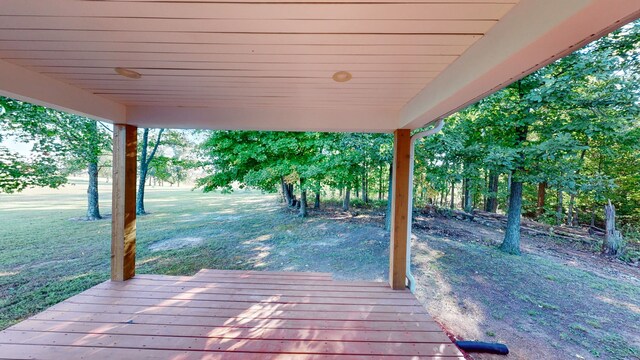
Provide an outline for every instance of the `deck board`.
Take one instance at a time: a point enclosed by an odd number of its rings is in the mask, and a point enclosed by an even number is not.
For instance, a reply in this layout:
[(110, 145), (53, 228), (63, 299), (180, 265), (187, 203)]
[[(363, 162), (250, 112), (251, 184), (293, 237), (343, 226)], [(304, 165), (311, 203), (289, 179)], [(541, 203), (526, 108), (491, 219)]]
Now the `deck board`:
[(345, 298), (373, 298), (402, 299), (411, 298), (411, 295), (403, 292), (398, 293), (374, 292), (351, 292), (347, 291), (335, 292), (330, 292), (318, 290), (294, 290), (272, 289), (221, 289), (207, 286), (207, 284), (199, 286), (190, 284), (186, 285), (157, 285), (141, 282), (131, 280), (132, 284), (112, 284), (106, 283), (100, 284), (93, 288), (96, 290), (106, 289), (118, 292), (122, 294), (136, 291), (155, 292), (163, 292), (184, 294), (193, 293), (211, 294), (232, 295), (246, 295), (269, 296), (277, 295), (281, 296), (316, 297), (320, 297), (324, 298), (328, 297)]
[[(246, 303), (231, 301), (209, 301), (193, 300), (171, 299), (156, 299), (129, 297), (117, 294), (112, 296), (96, 296), (81, 294), (73, 297), (66, 301), (66, 303), (80, 304), (109, 305), (135, 305), (168, 307), (189, 308), (222, 309), (238, 309), (247, 310)], [(307, 311), (332, 312), (356, 312), (379, 313), (396, 313), (400, 314), (413, 313), (424, 313), (424, 309), (418, 305), (407, 305), (399, 307), (394, 305), (364, 305), (342, 304), (338, 305), (330, 304), (296, 303), (285, 303), (259, 302), (251, 306), (250, 309), (256, 309), (275, 308), (292, 312)]]
[(192, 277), (176, 276), (142, 275), (124, 283), (102, 283), (0, 333), (0, 358), (25, 359), (127, 358), (148, 359), (411, 359), (462, 358), (461, 353), (408, 291), (393, 291), (382, 283), (356, 282), (351, 287), (348, 282), (331, 280), (330, 275), (321, 273), (268, 273), (203, 270)]

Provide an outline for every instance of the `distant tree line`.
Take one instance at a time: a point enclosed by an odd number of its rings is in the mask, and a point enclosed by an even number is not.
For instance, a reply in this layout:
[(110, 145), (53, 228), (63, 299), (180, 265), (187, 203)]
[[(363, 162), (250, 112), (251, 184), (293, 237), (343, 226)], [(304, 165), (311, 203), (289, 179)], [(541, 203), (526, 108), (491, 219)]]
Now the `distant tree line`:
[[(88, 179), (86, 220), (98, 220), (102, 218), (99, 205), (99, 175), (109, 176), (111, 171), (112, 135), (111, 126), (88, 118), (0, 96), (0, 193), (9, 193), (18, 192), (30, 187), (47, 187), (56, 188), (67, 183), (70, 175), (84, 172)], [(139, 177), (137, 207), (138, 214), (144, 214), (144, 196), (145, 180), (149, 177), (172, 184), (187, 180), (187, 172), (198, 164), (191, 155), (188, 149), (194, 145), (183, 131), (156, 129), (141, 129), (139, 145)], [(11, 150), (1, 142), (9, 136), (15, 141), (32, 145), (30, 155), (26, 156)]]

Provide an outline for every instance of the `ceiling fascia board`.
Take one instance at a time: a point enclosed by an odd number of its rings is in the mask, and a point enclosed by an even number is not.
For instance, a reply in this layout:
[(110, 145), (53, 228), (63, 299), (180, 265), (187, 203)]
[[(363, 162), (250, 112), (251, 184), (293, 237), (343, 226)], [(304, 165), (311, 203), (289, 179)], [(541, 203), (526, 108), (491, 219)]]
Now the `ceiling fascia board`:
[(126, 106), (103, 97), (91, 93), (87, 91), (6, 61), (0, 59), (0, 95), (68, 112), (102, 121), (113, 123), (126, 123)]
[(343, 109), (323, 108), (267, 107), (184, 107), (158, 106), (127, 106), (127, 123), (141, 127), (197, 129), (232, 130), (304, 131), (343, 132), (392, 132), (399, 118), (398, 109), (376, 108), (368, 107)]
[(523, 0), (483, 37), (403, 107), (399, 127), (415, 129), (451, 114), (497, 91), (542, 67), (576, 50), (590, 42), (640, 17), (640, 0)]

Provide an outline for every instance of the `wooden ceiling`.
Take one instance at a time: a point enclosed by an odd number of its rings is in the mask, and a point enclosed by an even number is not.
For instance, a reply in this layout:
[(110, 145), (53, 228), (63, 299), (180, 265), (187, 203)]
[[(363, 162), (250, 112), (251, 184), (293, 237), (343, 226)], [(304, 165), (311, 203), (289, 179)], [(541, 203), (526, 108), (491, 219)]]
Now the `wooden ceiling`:
[[(0, 94), (46, 105), (108, 121), (142, 126), (243, 129), (346, 131), (391, 131), (398, 128), (416, 128), (451, 113), (640, 16), (640, 0), (273, 0), (0, 0)], [(115, 67), (129, 68), (142, 74), (141, 79), (129, 79), (116, 74)], [(340, 70), (350, 72), (354, 78), (341, 84), (332, 80), (332, 75)]]
[[(482, 36), (513, 7), (517, 0), (347, 1), (137, 1), (3, 0), (0, 18), (0, 57), (10, 62), (71, 84), (126, 105), (229, 106), (287, 106), (303, 108), (357, 106), (399, 109)], [(143, 74), (140, 80), (127, 79), (114, 73), (114, 67), (126, 67)], [(354, 78), (346, 83), (335, 83), (331, 76), (338, 71), (349, 71)]]

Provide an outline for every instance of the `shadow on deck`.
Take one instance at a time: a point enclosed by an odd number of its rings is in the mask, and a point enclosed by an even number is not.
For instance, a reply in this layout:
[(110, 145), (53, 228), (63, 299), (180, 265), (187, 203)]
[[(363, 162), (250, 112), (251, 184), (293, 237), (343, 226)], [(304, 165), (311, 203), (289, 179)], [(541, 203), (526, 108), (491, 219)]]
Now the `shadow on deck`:
[(124, 283), (104, 282), (0, 333), (0, 356), (15, 359), (61, 359), (84, 358), (133, 359), (328, 359), (411, 359), (464, 358), (409, 291), (392, 291), (386, 283), (334, 281), (330, 274), (317, 273), (202, 270), (192, 277), (140, 275)]

